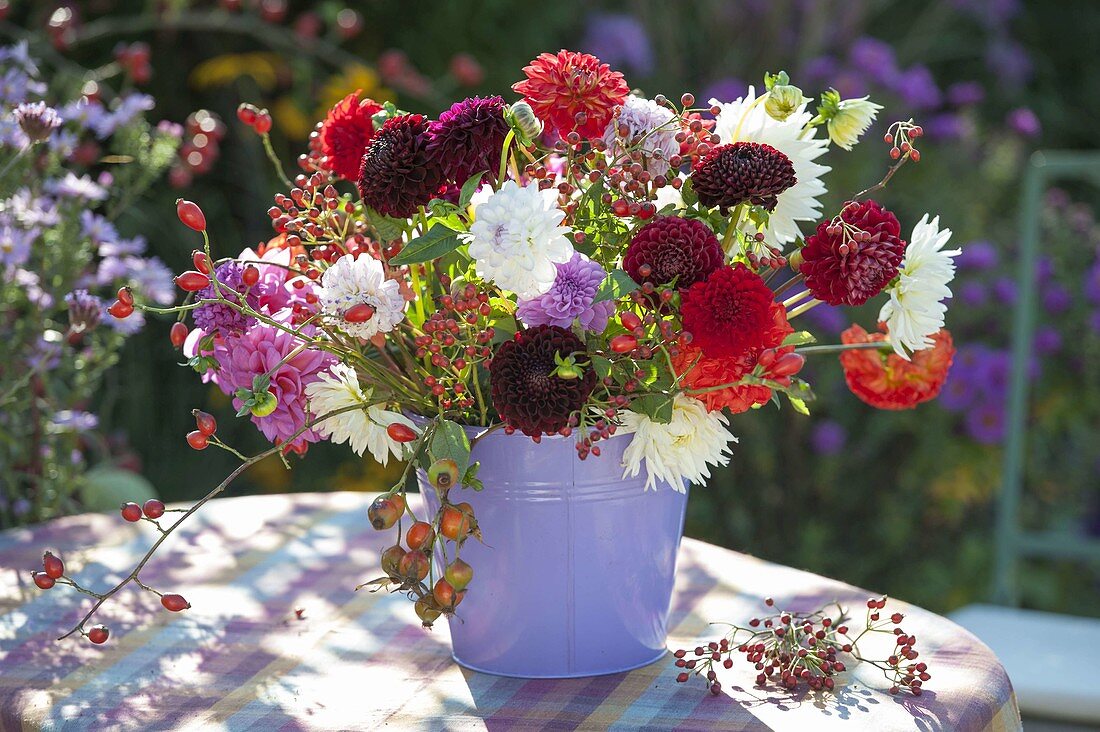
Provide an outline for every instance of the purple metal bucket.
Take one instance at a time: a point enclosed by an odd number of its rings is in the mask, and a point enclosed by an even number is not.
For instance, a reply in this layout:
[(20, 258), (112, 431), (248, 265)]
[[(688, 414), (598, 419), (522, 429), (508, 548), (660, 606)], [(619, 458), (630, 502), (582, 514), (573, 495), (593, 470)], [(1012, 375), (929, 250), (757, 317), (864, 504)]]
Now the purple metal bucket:
[[(519, 434), (510, 436), (496, 430), (475, 444), (472, 459), (479, 460), (484, 490), (452, 489), (451, 501), (471, 503), (484, 536), (484, 545), (472, 538), (466, 541), (460, 554), (475, 570), (467, 597), (449, 621), (455, 661), (468, 668), (492, 674), (529, 678), (558, 678), (592, 676), (630, 670), (657, 661), (666, 653), (667, 621), (688, 496), (662, 483), (657, 491), (645, 491), (643, 477), (623, 479), (622, 456), (632, 436), (617, 436), (600, 443), (602, 456), (578, 460), (572, 438), (544, 437), (540, 445)], [(422, 470), (417, 477), (428, 508), (434, 514), (440, 505)]]

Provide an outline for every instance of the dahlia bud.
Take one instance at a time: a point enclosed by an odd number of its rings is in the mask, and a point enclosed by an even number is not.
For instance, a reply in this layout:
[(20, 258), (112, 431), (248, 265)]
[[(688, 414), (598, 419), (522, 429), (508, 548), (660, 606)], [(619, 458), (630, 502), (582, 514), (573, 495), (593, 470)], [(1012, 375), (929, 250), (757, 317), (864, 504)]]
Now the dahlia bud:
[(801, 106), (811, 100), (804, 96), (801, 89), (789, 84), (777, 84), (772, 87), (764, 104), (765, 110), (769, 116), (778, 121), (783, 121), (799, 110)]
[(827, 132), (831, 140), (843, 149), (850, 150), (875, 119), (877, 112), (883, 107), (869, 101), (867, 96), (858, 99), (842, 100), (836, 90), (830, 90), (822, 94), (822, 102), (818, 109), (818, 115), (826, 121)]
[(515, 131), (517, 137), (522, 144), (529, 145), (542, 134), (543, 125), (534, 112), (531, 106), (526, 101), (520, 101), (513, 104), (508, 110), (507, 119)]

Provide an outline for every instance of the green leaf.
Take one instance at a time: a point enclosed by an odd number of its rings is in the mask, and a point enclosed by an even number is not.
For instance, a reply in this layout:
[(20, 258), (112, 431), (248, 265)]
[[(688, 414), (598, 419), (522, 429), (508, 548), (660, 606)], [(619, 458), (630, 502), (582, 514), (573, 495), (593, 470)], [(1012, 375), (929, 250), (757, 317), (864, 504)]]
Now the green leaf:
[(782, 342), (781, 346), (801, 346), (815, 343), (816, 339), (809, 331), (797, 331), (786, 336)]
[(476, 461), (470, 464), (462, 478), (461, 483), (464, 487), (469, 487), (477, 491), (483, 490), (484, 485), (478, 477), (477, 478), (480, 466), (480, 462)]
[(461, 244), (457, 232), (441, 224), (435, 224), (427, 233), (408, 242), (399, 254), (390, 260), (390, 264), (397, 265), (415, 264), (432, 260), (451, 252)]
[(654, 394), (636, 398), (632, 400), (628, 408), (637, 413), (646, 415), (655, 422), (666, 424), (671, 421), (673, 412), (673, 397), (662, 394)]
[(404, 232), (405, 221), (386, 216), (367, 206), (365, 212), (369, 222), (381, 239), (387, 242), (393, 241), (401, 238)]
[(481, 181), (485, 174), (485, 170), (471, 177), (463, 184), (460, 191), (459, 204), (459, 209), (465, 209), (468, 207), (473, 195), (479, 188)]
[(469, 441), (464, 429), (456, 423), (448, 420), (441, 420), (435, 428), (429, 448), (433, 460), (449, 459), (453, 460), (464, 472), (469, 464), (470, 448)]
[(681, 188), (681, 196), (686, 206), (694, 206), (698, 201), (698, 196), (695, 194), (692, 181), (689, 176), (684, 182)]
[(809, 417), (810, 413), (804, 401), (788, 394), (788, 398), (793, 408), (798, 412)]
[(591, 358), (593, 368), (594, 368), (598, 377), (602, 379), (610, 375), (612, 368), (612, 362), (604, 356), (594, 355)]
[(595, 303), (610, 300), (618, 300), (637, 288), (637, 283), (624, 270), (616, 269), (610, 272), (600, 287), (593, 301)]

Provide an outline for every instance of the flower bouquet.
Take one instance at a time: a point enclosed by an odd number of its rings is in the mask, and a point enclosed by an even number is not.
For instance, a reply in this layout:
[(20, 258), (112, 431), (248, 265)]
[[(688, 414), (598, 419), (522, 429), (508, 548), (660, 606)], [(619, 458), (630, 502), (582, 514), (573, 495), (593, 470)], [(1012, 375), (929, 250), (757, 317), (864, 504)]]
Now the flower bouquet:
[[(729, 103), (633, 95), (623, 76), (590, 55), (563, 51), (533, 60), (513, 89), (521, 98), (510, 104), (500, 96), (464, 99), (433, 119), (351, 94), (316, 127), (298, 173), (268, 211), (276, 236), (264, 245), (228, 256), (211, 245), (200, 206), (181, 199), (178, 217), (204, 239), (176, 284), (187, 293), (182, 305), (157, 309), (120, 290), (113, 314), (140, 311), (177, 314), (170, 336), (202, 378), (216, 384), (273, 445), (250, 458), (219, 440), (214, 416), (197, 411), (191, 447), (226, 449), (241, 458), (240, 467), (171, 525), (163, 526), (164, 505), (124, 505), (123, 518), (152, 521), (165, 536), (261, 458), (303, 456), (316, 441), (346, 442), (358, 454), (407, 462), (401, 479), (373, 503), (365, 520), (395, 538), (381, 557), (381, 574), (361, 586), (407, 595), (425, 628), (447, 616), (458, 661), (477, 669), (524, 676), (573, 676), (617, 671), (651, 662), (664, 654), (666, 621), (689, 483), (702, 483), (731, 456), (730, 416), (775, 402), (805, 413), (813, 391), (799, 375), (808, 355), (837, 352), (856, 396), (883, 409), (910, 408), (938, 394), (954, 352), (942, 325), (954, 251), (943, 251), (951, 232), (925, 217), (906, 236), (895, 214), (867, 196), (883, 188), (904, 164), (919, 161), (920, 125), (895, 121), (884, 136), (892, 159), (882, 179), (831, 213), (820, 210), (830, 144), (850, 150), (881, 107), (826, 90), (815, 107), (782, 71)], [(839, 345), (817, 345), (795, 318), (821, 304), (857, 306), (885, 293), (878, 333), (852, 326)], [(78, 586), (98, 600), (72, 633), (103, 643), (108, 629), (86, 625), (102, 603), (129, 582), (161, 596), (168, 611), (187, 609), (187, 601), (141, 583), (142, 563), (104, 594)], [(272, 121), (267, 112), (245, 104), (238, 117), (266, 139)], [(76, 585), (56, 563), (38, 575)], [(409, 501), (406, 491), (415, 470), (424, 503)]]

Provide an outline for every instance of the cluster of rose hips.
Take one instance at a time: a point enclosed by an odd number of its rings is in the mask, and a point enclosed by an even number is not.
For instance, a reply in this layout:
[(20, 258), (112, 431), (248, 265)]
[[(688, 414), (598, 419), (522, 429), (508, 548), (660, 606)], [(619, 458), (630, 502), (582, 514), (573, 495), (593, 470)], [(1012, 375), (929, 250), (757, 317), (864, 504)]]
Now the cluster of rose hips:
[(911, 119), (907, 121), (899, 121), (891, 124), (883, 138), (884, 142), (891, 145), (889, 153), (892, 159), (897, 160), (903, 155), (908, 155), (909, 159), (916, 163), (920, 161), (921, 155), (915, 146), (915, 140), (923, 135), (923, 128), (919, 125), (914, 124)]
[[(325, 173), (315, 172), (310, 175), (299, 174), (294, 181), (294, 187), (286, 194), (280, 193), (275, 196), (275, 205), (269, 208), (267, 212), (277, 233), (286, 234), (286, 246), (295, 247), (302, 245), (303, 236), (309, 244), (329, 244), (330, 248), (343, 243), (342, 230), (345, 216), (355, 213), (355, 203), (342, 198)], [(346, 252), (319, 248), (313, 250), (315, 259), (332, 261)], [(365, 222), (356, 222), (358, 228), (365, 228)], [(357, 230), (350, 233), (363, 233)]]
[(238, 119), (259, 135), (263, 136), (268, 134), (272, 128), (273, 122), (272, 118), (267, 109), (261, 109), (249, 103), (241, 103), (238, 107), (237, 114)]
[(208, 446), (210, 438), (214, 436), (217, 430), (217, 422), (213, 415), (197, 409), (191, 411), (196, 421), (196, 429), (190, 432), (186, 436), (186, 440), (189, 446), (195, 450), (204, 450)]
[(800, 372), (805, 364), (805, 356), (794, 352), (794, 346), (767, 349), (761, 352), (753, 372), (754, 376), (773, 382), (784, 388), (791, 386), (793, 376)]
[[(404, 535), (405, 547), (401, 546), (401, 526), (399, 522), (408, 509), (403, 494), (395, 492), (379, 496), (368, 509), (368, 517), (375, 530), (387, 530), (398, 526), (398, 542), (382, 552), (380, 564), (387, 577), (367, 584), (396, 585), (395, 591), (405, 592), (414, 603), (414, 608), (424, 627), (430, 628), (439, 615), (451, 616), (464, 598), (473, 575), (473, 568), (458, 556), (458, 550), (470, 535), (481, 538), (472, 506), (465, 502), (454, 504), (449, 501), (449, 492), (460, 480), (459, 466), (451, 459), (441, 459), (434, 462), (427, 472), (428, 481), (439, 497), (442, 506), (430, 522), (415, 520)], [(430, 584), (425, 583), (433, 567), (433, 551), (438, 542), (448, 542), (455, 548), (453, 560), (447, 563), (443, 575)], [(440, 547), (443, 558), (447, 558), (446, 543)]]
[(200, 109), (188, 116), (184, 125), (184, 140), (178, 153), (178, 159), (173, 165), (169, 173), (170, 184), (176, 188), (183, 188), (190, 184), (194, 175), (201, 175), (209, 172), (220, 155), (220, 144), (226, 132), (225, 126), (217, 115), (205, 109)]
[(855, 201), (848, 201), (838, 214), (833, 217), (826, 229), (826, 234), (830, 237), (841, 236), (841, 242), (837, 248), (839, 254), (846, 255), (854, 249), (858, 250), (859, 244), (871, 241), (872, 235), (855, 224), (844, 221), (843, 214), (849, 207), (858, 207), (859, 203)]
[[(756, 683), (761, 687), (773, 682), (792, 693), (804, 684), (811, 691), (833, 691), (836, 685), (835, 676), (847, 669), (845, 663), (837, 658), (838, 653), (850, 654), (857, 661), (869, 663), (882, 670), (891, 683), (890, 694), (896, 694), (903, 688), (918, 696), (922, 693), (922, 685), (931, 678), (924, 663), (904, 663), (916, 659), (918, 654), (913, 648), (915, 637), (904, 633), (900, 627), (904, 615), (894, 612), (886, 621), (880, 621), (879, 609), (885, 608), (887, 597), (867, 600), (868, 613), (865, 628), (853, 638), (847, 625), (844, 610), (837, 605), (838, 617), (829, 616), (827, 607), (811, 613), (776, 612), (764, 617), (752, 618), (746, 627), (734, 625), (724, 638), (696, 647), (692, 653), (683, 648), (674, 652), (674, 665), (681, 670), (676, 681), (684, 684), (694, 675), (704, 678), (711, 694), (720, 694), (721, 684), (717, 679), (717, 663), (726, 669), (732, 668), (735, 654), (740, 655), (757, 670)], [(856, 644), (868, 632), (891, 632), (898, 638), (894, 653), (885, 660), (871, 660), (860, 656)], [(767, 598), (764, 605), (774, 608), (774, 600)]]
[(782, 253), (781, 249), (764, 243), (765, 236), (763, 232), (757, 232), (753, 235), (751, 245), (762, 249), (763, 254), (759, 254), (751, 248), (746, 252), (746, 258), (751, 266), (758, 271), (762, 269), (772, 269), (777, 270), (787, 266), (788, 260)]

